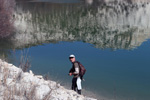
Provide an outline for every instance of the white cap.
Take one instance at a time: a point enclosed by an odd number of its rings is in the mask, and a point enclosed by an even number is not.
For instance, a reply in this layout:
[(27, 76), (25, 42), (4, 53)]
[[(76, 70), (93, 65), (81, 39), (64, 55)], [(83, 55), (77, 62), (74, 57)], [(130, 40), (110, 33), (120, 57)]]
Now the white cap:
[(75, 58), (75, 57), (72, 53), (69, 57)]

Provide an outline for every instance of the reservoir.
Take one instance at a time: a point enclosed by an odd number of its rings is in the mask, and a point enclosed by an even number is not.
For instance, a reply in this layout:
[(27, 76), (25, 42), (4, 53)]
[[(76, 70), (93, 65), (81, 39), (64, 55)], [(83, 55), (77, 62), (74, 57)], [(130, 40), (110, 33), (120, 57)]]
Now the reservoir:
[(21, 0), (17, 0), (15, 9), (14, 14), (15, 22), (14, 20), (15, 34), (8, 40), (0, 40), (0, 58), (5, 58), (9, 62), (19, 66), (24, 59), (28, 59), (31, 65), (30, 70), (32, 70), (34, 74), (49, 75), (50, 80), (53, 80), (70, 89), (71, 85), (71, 81), (72, 77), (68, 76), (69, 69), (73, 66), (68, 59), (70, 54), (74, 54), (76, 56), (76, 60), (82, 63), (86, 67), (87, 71), (84, 77), (85, 81), (82, 82), (83, 88), (83, 94), (91, 96), (96, 98), (99, 100), (150, 100), (150, 28), (150, 6), (149, 1), (135, 0), (63, 0), (33, 0), (27, 1)]

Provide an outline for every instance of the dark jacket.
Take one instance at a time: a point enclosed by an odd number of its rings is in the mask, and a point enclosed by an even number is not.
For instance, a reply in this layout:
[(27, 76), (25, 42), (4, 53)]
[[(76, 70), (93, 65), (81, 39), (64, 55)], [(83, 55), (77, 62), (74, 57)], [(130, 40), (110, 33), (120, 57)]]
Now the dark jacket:
[(79, 65), (77, 61), (76, 61), (72, 63), (72, 67), (69, 72), (70, 73), (74, 73), (74, 77), (79, 77), (80, 70)]

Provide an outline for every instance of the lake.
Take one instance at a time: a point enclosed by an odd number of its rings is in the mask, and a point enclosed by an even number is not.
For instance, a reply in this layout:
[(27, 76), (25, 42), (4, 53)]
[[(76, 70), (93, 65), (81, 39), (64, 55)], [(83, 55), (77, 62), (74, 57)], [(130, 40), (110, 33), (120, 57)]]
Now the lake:
[(23, 58), (28, 58), (30, 62), (33, 73), (38, 74), (44, 75), (48, 74), (51, 80), (57, 81), (62, 85), (69, 89), (70, 89), (72, 77), (68, 76), (68, 71), (72, 66), (68, 58), (70, 54), (74, 54), (76, 56), (76, 60), (81, 62), (85, 67), (87, 71), (84, 77), (85, 81), (86, 82), (82, 82), (83, 88), (83, 94), (86, 95), (97, 98), (99, 100), (150, 100), (150, 48), (150, 4), (148, 0), (146, 1), (138, 0), (140, 1), (128, 0), (109, 0), (61, 0), (32, 0), (28, 1), (20, 0), (22, 1), (16, 0), (16, 7), (14, 13), (15, 23), (14, 21), (15, 30), (15, 34), (8, 40), (0, 40), (0, 57), (7, 59), (7, 61), (14, 64), (18, 66)]

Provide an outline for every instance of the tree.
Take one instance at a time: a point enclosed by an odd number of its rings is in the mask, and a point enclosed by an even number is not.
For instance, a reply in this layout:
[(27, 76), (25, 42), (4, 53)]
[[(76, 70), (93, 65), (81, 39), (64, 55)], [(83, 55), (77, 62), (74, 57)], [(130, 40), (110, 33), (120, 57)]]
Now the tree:
[(13, 14), (14, 10), (15, 2), (14, 0), (0, 0), (0, 38), (4, 38), (9, 37), (12, 33), (14, 28), (13, 27), (13, 21), (14, 23)]

